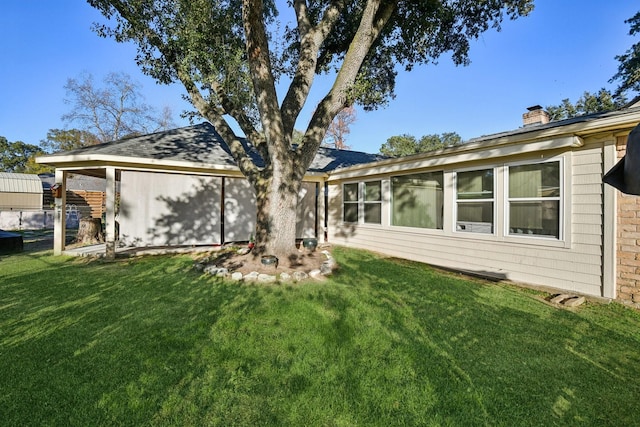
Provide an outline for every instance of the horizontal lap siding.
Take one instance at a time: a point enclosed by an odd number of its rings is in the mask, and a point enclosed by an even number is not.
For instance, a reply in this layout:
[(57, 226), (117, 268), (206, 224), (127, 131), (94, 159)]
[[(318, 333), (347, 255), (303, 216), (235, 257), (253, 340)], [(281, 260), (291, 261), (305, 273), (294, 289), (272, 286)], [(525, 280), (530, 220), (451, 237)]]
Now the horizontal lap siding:
[[(519, 282), (544, 286), (599, 296), (602, 292), (602, 185), (599, 181), (601, 176), (601, 149), (597, 147), (588, 147), (573, 154), (571, 161), (566, 163), (573, 166), (570, 172), (571, 187), (569, 197), (571, 203), (566, 211), (570, 216), (570, 229), (566, 230), (568, 247), (560, 247), (546, 244), (542, 239), (503, 237), (475, 237), (444, 230), (426, 230), (408, 228), (360, 225), (341, 225), (341, 184), (330, 186), (330, 210), (332, 217), (329, 223), (338, 225), (330, 228), (330, 242), (366, 249), (397, 257), (428, 263), (433, 265), (479, 273)], [(445, 210), (445, 216), (454, 214)], [(503, 224), (496, 224), (497, 229)]]

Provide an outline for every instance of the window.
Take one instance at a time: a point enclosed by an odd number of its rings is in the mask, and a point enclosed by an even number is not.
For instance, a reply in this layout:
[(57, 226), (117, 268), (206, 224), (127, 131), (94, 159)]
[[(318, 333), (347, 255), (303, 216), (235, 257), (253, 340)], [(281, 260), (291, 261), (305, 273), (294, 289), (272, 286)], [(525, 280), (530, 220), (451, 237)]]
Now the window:
[(416, 227), (434, 229), (443, 229), (443, 171), (392, 177), (392, 225), (399, 226)]
[(510, 235), (527, 235), (560, 238), (560, 212), (561, 186), (560, 161), (535, 164), (512, 166), (508, 167), (508, 229)]
[(343, 218), (344, 222), (357, 223), (359, 216), (359, 208), (358, 183), (351, 183), (349, 184), (344, 184), (343, 189)]
[(494, 174), (493, 169), (459, 172), (456, 175), (456, 211), (457, 215), (456, 222), (456, 230), (464, 232), (493, 233), (494, 227)]
[(381, 212), (382, 192), (381, 181), (364, 182), (364, 223), (381, 224)]

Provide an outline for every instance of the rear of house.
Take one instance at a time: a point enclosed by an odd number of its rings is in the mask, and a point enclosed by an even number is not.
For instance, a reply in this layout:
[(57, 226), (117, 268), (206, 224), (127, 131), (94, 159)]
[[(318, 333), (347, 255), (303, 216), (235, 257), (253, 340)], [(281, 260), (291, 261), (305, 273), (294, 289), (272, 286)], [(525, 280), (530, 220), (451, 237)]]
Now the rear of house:
[(620, 291), (618, 277), (620, 250), (616, 253), (617, 190), (602, 183), (602, 175), (617, 162), (617, 145), (623, 145), (629, 132), (640, 122), (640, 108), (632, 107), (620, 112), (600, 114), (552, 123), (531, 119), (531, 111), (525, 115), (525, 126), (515, 131), (475, 139), (459, 147), (334, 171), (329, 178), (330, 242), (373, 250), (381, 253), (472, 273), (595, 296), (615, 298)]
[[(551, 123), (543, 110), (535, 106), (523, 116), (524, 126), (514, 131), (477, 138), (459, 147), (396, 159), (384, 159), (364, 153), (321, 149), (305, 179), (298, 217), (298, 237), (324, 236), (330, 243), (372, 250), (389, 255), (482, 275), (582, 294), (615, 299), (640, 307), (640, 204), (636, 196), (625, 196), (601, 180), (623, 153), (629, 133), (640, 121), (640, 102), (619, 111), (589, 115)], [(113, 256), (115, 243), (138, 246), (211, 244), (247, 240), (255, 227), (255, 197), (212, 125), (204, 124), (43, 157), (39, 161), (56, 166), (56, 181), (65, 189), (67, 172), (106, 177), (106, 209), (107, 255)], [(64, 251), (64, 211), (66, 203), (65, 191), (56, 201), (55, 253)], [(120, 185), (120, 199), (116, 198), (116, 184)]]

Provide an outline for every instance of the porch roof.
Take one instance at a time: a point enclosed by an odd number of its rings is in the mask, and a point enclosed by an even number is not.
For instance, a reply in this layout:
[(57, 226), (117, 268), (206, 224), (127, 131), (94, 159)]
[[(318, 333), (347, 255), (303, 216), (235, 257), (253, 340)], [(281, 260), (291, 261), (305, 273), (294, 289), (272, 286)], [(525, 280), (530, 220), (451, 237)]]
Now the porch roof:
[[(205, 122), (200, 124), (101, 144), (39, 157), (36, 162), (52, 165), (59, 168), (76, 169), (97, 169), (91, 175), (103, 175), (98, 171), (105, 166), (129, 167), (192, 171), (206, 171), (232, 174), (240, 172), (228, 146), (210, 123)], [(312, 174), (325, 174), (338, 168), (373, 162), (382, 159), (382, 156), (360, 152), (321, 147), (307, 171)], [(245, 139), (240, 139), (258, 166), (264, 163), (255, 148)]]

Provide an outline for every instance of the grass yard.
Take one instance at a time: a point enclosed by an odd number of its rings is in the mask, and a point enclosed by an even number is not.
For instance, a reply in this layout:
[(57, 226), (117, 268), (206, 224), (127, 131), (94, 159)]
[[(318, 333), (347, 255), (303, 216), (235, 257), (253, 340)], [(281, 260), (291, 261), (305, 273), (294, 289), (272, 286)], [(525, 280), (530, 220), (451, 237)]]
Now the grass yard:
[(572, 311), (544, 304), (541, 294), (509, 286), (469, 280), (436, 271), (421, 264), (384, 259), (367, 252), (336, 248), (333, 253), (342, 268), (329, 282), (298, 285), (239, 285), (197, 274), (188, 256), (153, 257), (105, 262), (53, 257), (50, 251), (0, 257), (0, 419), (3, 426), (109, 426), (114, 425), (189, 426), (476, 426), (627, 426), (640, 424), (640, 313), (616, 304), (588, 304)]

